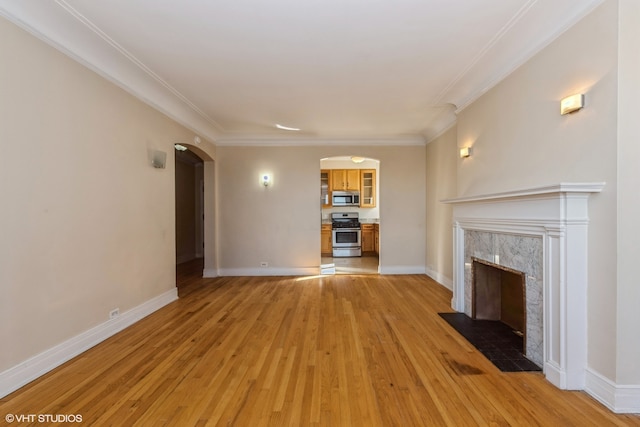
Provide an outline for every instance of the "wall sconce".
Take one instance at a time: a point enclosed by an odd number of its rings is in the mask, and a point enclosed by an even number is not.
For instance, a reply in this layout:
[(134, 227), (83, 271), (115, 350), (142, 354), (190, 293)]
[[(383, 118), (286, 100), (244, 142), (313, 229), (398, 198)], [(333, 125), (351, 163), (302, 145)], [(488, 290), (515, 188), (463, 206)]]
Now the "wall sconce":
[(466, 158), (471, 156), (472, 151), (471, 147), (462, 147), (464, 148), (460, 148), (459, 153), (460, 158)]
[(560, 111), (561, 115), (565, 115), (579, 110), (584, 107), (584, 94), (576, 94), (563, 98), (560, 103)]
[(166, 164), (166, 152), (164, 152), (159, 150), (155, 150), (152, 154), (152, 160), (151, 162), (153, 167), (156, 168), (164, 169)]
[(271, 176), (268, 174), (263, 174), (261, 177), (261, 182), (264, 187), (268, 187), (271, 183)]
[(351, 161), (354, 163), (359, 164), (363, 162), (364, 162), (365, 158), (364, 157), (356, 156), (351, 156)]

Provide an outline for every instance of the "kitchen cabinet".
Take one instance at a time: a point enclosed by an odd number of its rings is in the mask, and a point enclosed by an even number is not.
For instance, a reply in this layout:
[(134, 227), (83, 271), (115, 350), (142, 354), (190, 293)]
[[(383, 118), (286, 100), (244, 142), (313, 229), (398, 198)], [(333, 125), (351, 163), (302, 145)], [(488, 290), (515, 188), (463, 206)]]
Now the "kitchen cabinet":
[(321, 224), (321, 254), (324, 256), (332, 256), (333, 249), (332, 246), (332, 224)]
[(374, 247), (375, 253), (379, 255), (380, 251), (379, 238), (379, 224), (374, 224)]
[(331, 207), (332, 203), (331, 196), (331, 170), (323, 169), (320, 174), (321, 184), (321, 196), (322, 208), (326, 208)]
[(361, 237), (362, 253), (370, 253), (374, 252), (375, 248), (374, 232), (375, 230), (374, 224), (361, 224)]
[(376, 169), (361, 169), (360, 172), (360, 207), (367, 208), (371, 208), (376, 207)]
[(360, 169), (332, 169), (331, 172), (331, 187), (330, 187), (332, 191), (359, 191), (360, 187)]

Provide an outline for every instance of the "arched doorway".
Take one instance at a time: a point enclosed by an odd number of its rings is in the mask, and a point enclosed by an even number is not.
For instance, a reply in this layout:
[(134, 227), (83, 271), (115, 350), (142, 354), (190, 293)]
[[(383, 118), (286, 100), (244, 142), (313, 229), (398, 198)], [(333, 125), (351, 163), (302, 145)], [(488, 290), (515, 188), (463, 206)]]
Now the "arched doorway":
[(190, 271), (200, 277), (217, 277), (217, 268), (215, 238), (215, 163), (211, 151), (206, 147), (180, 143), (176, 144), (175, 161), (175, 168), (176, 250), (177, 273), (184, 272), (185, 268), (199, 271)]
[[(321, 272), (341, 274), (377, 274), (379, 270), (380, 245), (379, 241), (380, 213), (379, 180), (380, 160), (354, 155), (328, 157), (320, 160), (321, 197)], [(340, 226), (349, 227), (345, 230), (338, 229)], [(352, 224), (357, 224), (355, 230)]]

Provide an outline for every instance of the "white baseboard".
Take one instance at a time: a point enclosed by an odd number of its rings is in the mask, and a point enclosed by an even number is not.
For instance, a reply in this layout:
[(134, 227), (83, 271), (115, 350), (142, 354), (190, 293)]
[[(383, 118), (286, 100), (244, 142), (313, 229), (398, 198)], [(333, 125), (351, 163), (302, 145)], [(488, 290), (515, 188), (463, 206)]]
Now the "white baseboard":
[(640, 413), (640, 385), (619, 385), (597, 373), (587, 368), (586, 373), (586, 382), (585, 391), (608, 408), (615, 413)]
[(379, 269), (379, 273), (385, 275), (394, 275), (415, 274), (426, 274), (425, 266), (386, 266), (380, 265)]
[(113, 319), (107, 321), (26, 360), (0, 374), (0, 398), (5, 396), (64, 363), (122, 330), (177, 299), (177, 287), (153, 298)]
[(319, 267), (307, 267), (275, 268), (268, 267), (264, 268), (239, 268), (219, 269), (219, 275), (223, 277), (234, 276), (299, 276), (320, 275), (320, 268)]
[(427, 267), (426, 270), (426, 275), (427, 275), (437, 282), (445, 287), (450, 290), (453, 290), (453, 280), (445, 276), (438, 272)]
[(205, 268), (203, 271), (203, 278), (213, 278), (218, 277), (218, 271), (217, 269), (209, 268), (210, 269)]

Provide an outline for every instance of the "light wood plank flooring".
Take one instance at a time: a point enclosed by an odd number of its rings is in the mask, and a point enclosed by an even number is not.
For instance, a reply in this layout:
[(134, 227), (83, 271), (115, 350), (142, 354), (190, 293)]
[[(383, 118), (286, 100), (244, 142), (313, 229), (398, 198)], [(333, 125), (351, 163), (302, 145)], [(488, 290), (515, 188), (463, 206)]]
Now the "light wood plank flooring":
[(321, 264), (328, 264), (333, 263), (335, 266), (335, 274), (378, 274), (379, 260), (378, 255), (364, 255), (360, 257), (321, 257)]
[(365, 275), (340, 275), (308, 278), (248, 277), (201, 279), (192, 276), (181, 281), (180, 299), (0, 401), (0, 415), (13, 414), (81, 414), (85, 425), (193, 426), (198, 425), (271, 426), (473, 426), (477, 425), (512, 426), (640, 426), (640, 417), (613, 414), (585, 393), (556, 390), (538, 373), (502, 373), (437, 316), (437, 312), (450, 311), (451, 293), (423, 275), (395, 276)]

